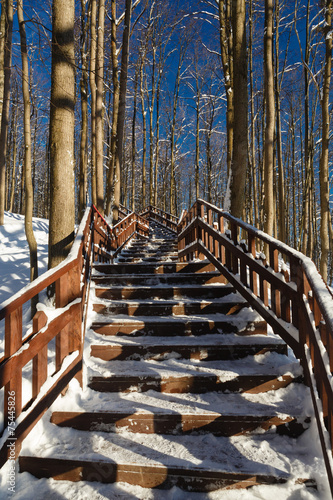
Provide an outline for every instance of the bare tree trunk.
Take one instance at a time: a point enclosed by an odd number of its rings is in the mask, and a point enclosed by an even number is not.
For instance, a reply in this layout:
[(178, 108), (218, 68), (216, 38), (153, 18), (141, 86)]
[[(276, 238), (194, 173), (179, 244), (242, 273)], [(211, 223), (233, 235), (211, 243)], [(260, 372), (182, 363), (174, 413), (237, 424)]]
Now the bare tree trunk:
[[(31, 131), (30, 116), (31, 112), (30, 101), (29, 76), (29, 70), (27, 52), (26, 32), (23, 11), (23, 0), (17, 0), (17, 14), (18, 18), (21, 42), (22, 74), (22, 89), (24, 105), (24, 167), (25, 189), (25, 231), (29, 247), (30, 255), (30, 281), (35, 280), (38, 276), (37, 244), (33, 230), (32, 222), (33, 210), (33, 190), (31, 170)], [(33, 317), (35, 314), (39, 296), (35, 296), (31, 302), (31, 313)]]
[(227, 129), (227, 171), (228, 177), (231, 170), (234, 139), (233, 140), (234, 128), (234, 83), (233, 74), (234, 70), (233, 51), (232, 18), (232, 4), (236, 2), (232, 0), (218, 0), (219, 10), (220, 34), (220, 41), (222, 65), (224, 74), (225, 87), (227, 103), (227, 115), (226, 119)]
[(176, 194), (175, 162), (176, 130), (176, 119), (178, 107), (179, 93), (180, 84), (181, 76), (181, 69), (187, 48), (186, 42), (185, 44), (179, 48), (179, 57), (176, 77), (174, 90), (173, 101), (172, 117), (171, 132), (171, 147), (170, 170), (170, 212), (175, 215), (177, 211)]
[(12, 118), (13, 138), (13, 142), (11, 150), (12, 150), (12, 162), (13, 164), (11, 180), (10, 196), (9, 207), (9, 212), (13, 212), (15, 192), (16, 171), (17, 155), (17, 143), (18, 121), (18, 108), (16, 107), (12, 112)]
[(131, 196), (131, 210), (134, 211), (135, 209), (135, 184), (136, 150), (136, 126), (137, 104), (138, 85), (139, 71), (139, 65), (137, 65), (136, 68), (134, 80), (134, 87), (133, 106), (132, 129), (132, 156), (131, 160), (132, 170)]
[(7, 144), (7, 140), (9, 121), (10, 93), (11, 60), (12, 44), (13, 14), (13, 0), (3, 0), (2, 5), (2, 11), (5, 7), (6, 22), (3, 67), (3, 77), (0, 72), (0, 88), (2, 79), (3, 78), (3, 97), (1, 121), (0, 142), (0, 225), (4, 225), (4, 216), (6, 192), (5, 189)]
[(74, 224), (75, 220), (74, 199), (74, 118), (75, 84), (74, 30), (74, 17), (75, 9), (74, 0), (53, 0), (52, 25), (52, 56), (50, 130), (51, 204), (50, 211), (49, 246), (49, 268), (53, 267), (62, 261), (68, 254), (74, 238)]
[(249, 23), (249, 59), (250, 81), (250, 98), (251, 120), (251, 166), (252, 184), (253, 200), (254, 222), (255, 226), (259, 227), (258, 199), (257, 178), (256, 159), (255, 136), (255, 122), (256, 120), (254, 106), (253, 76), (253, 4), (252, 0), (250, 0), (249, 9), (250, 9), (249, 16), (250, 16)]
[(141, 195), (142, 199), (142, 207), (144, 207), (146, 203), (146, 152), (147, 144), (146, 115), (144, 95), (144, 69), (143, 71), (144, 63), (145, 53), (141, 55), (140, 68), (140, 85), (141, 105), (142, 109), (143, 131), (143, 141), (142, 164), (142, 191)]
[(157, 87), (156, 100), (156, 138), (155, 161), (155, 179), (154, 204), (157, 208), (158, 202), (158, 181), (159, 159), (159, 148), (160, 126), (160, 96), (161, 74), (161, 70), (159, 73), (159, 79)]
[(117, 44), (116, 8), (116, 0), (112, 0), (111, 5), (111, 48), (112, 70), (113, 92), (113, 109), (112, 116), (111, 139), (111, 147), (107, 183), (107, 195), (106, 214), (110, 215), (113, 202), (114, 191), (116, 183), (117, 175), (115, 168), (115, 162), (117, 143), (117, 129), (119, 106), (119, 86)]
[(79, 194), (79, 217), (82, 218), (86, 204), (87, 182), (88, 143), (88, 71), (87, 48), (87, 37), (88, 21), (86, 18), (87, 13), (86, 10), (86, 4), (85, 0), (81, 0), (81, 49), (82, 73), (80, 83), (81, 107), (81, 124), (80, 147), (80, 171)]
[(96, 33), (97, 0), (91, 0), (91, 23), (90, 34), (91, 38), (90, 45), (90, 72), (89, 77), (91, 96), (91, 195), (93, 204), (97, 206), (96, 189), (96, 76), (96, 48), (97, 44)]
[(153, 47), (152, 77), (151, 84), (151, 101), (149, 105), (149, 143), (150, 149), (149, 158), (150, 166), (149, 189), (149, 204), (153, 206), (154, 198), (154, 138), (153, 121), (153, 117), (155, 101), (156, 87), (155, 78), (156, 56), (156, 47)]
[(98, 34), (97, 41), (96, 64), (96, 144), (96, 195), (97, 207), (100, 213), (104, 215), (104, 174), (103, 170), (104, 158), (104, 119), (103, 95), (104, 81), (104, 34), (105, 12), (105, 0), (99, 0), (98, 21)]
[(286, 221), (285, 198), (285, 192), (284, 169), (282, 154), (281, 119), (281, 102), (280, 95), (284, 68), (281, 72), (281, 76), (280, 77), (279, 64), (279, 33), (280, 7), (279, 0), (275, 0), (276, 3), (275, 8), (276, 25), (275, 30), (276, 35), (275, 50), (275, 59), (276, 63), (275, 72), (275, 95), (276, 117), (276, 145), (277, 151), (278, 173), (278, 213), (279, 215), (278, 219), (279, 239), (284, 242), (286, 242)]
[(304, 76), (304, 123), (305, 135), (304, 140), (305, 162), (305, 188), (303, 192), (303, 224), (302, 231), (303, 235), (301, 248), (303, 253), (307, 254), (308, 242), (309, 214), (310, 194), (310, 181), (311, 177), (310, 166), (309, 143), (309, 73), (308, 69), (310, 53), (309, 32), (310, 0), (307, 1), (307, 12), (305, 28), (306, 37), (305, 41)]
[(114, 189), (113, 221), (114, 223), (118, 222), (118, 213), (120, 201), (121, 189), (121, 173), (123, 166), (123, 152), (124, 130), (126, 107), (126, 98), (128, 71), (129, 49), (130, 33), (130, 29), (132, 10), (132, 0), (126, 0), (125, 7), (125, 14), (122, 47), (122, 52), (120, 76), (119, 110), (117, 128), (117, 139), (116, 156), (115, 160), (116, 168), (115, 167), (116, 175)]
[(273, 0), (265, 0), (265, 26), (264, 49), (265, 88), (266, 115), (265, 136), (265, 152), (264, 166), (265, 172), (264, 189), (265, 225), (265, 232), (271, 235), (273, 234), (274, 218), (274, 204), (273, 181), (273, 167), (274, 145), (275, 108), (274, 97), (273, 53)]
[(329, 230), (328, 226), (329, 222), (329, 174), (328, 170), (329, 150), (329, 127), (330, 123), (329, 102), (330, 85), (332, 65), (332, 36), (330, 32), (332, 29), (331, 23), (332, 23), (333, 0), (326, 0), (325, 7), (325, 48), (325, 65), (322, 94), (321, 102), (322, 116), (322, 148), (320, 160), (320, 197), (321, 219), (320, 231), (321, 247), (320, 271), (325, 281), (327, 281), (328, 275), (328, 260), (330, 245)]
[(247, 121), (248, 109), (247, 76), (247, 63), (246, 24), (246, 11), (245, 0), (236, 0), (233, 4), (233, 11), (232, 15), (233, 21), (233, 41), (234, 67), (233, 82), (235, 95), (237, 92), (237, 99), (234, 99), (234, 126), (233, 145), (232, 168), (231, 191), (231, 213), (235, 216), (241, 218), (243, 214), (244, 198), (245, 186), (247, 167), (248, 147), (247, 142), (248, 130), (248, 119)]

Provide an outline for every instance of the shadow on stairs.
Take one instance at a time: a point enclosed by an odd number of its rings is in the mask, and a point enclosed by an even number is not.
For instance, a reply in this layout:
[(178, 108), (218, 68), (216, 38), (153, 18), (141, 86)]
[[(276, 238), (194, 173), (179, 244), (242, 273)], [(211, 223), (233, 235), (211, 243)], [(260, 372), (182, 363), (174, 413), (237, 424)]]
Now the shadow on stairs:
[[(296, 359), (289, 354), (285, 343), (269, 331), (262, 320), (208, 262), (177, 263), (177, 240), (172, 232), (152, 223), (149, 242), (137, 239), (124, 249), (113, 265), (95, 264), (90, 309), (91, 324), (86, 336), (85, 360), (87, 384), (81, 395), (70, 388), (66, 396), (54, 404), (50, 422), (44, 422), (45, 434), (39, 434), (38, 425), (25, 442), (19, 461), (21, 472), (29, 472), (39, 478), (106, 483), (123, 483), (121, 490), (108, 490), (106, 498), (163, 498), (148, 495), (147, 489), (180, 489), (175, 498), (196, 498), (196, 492), (215, 492), (222, 499), (229, 488), (247, 488), (257, 485), (274, 485), (288, 491), (310, 494), (316, 486), (312, 473), (314, 465), (312, 451), (305, 453), (301, 434), (311, 426), (311, 412), (304, 411), (304, 402), (309, 396), (309, 390), (302, 382), (302, 372)], [(275, 489), (270, 492), (280, 498), (288, 498)], [(144, 488), (140, 496), (136, 487)], [(268, 488), (266, 498), (272, 497)]]

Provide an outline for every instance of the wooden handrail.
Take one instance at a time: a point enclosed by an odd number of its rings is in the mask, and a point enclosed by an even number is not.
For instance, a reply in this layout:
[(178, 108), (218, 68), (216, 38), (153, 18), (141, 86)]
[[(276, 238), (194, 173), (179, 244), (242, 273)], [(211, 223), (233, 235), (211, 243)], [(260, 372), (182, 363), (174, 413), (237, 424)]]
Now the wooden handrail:
[(271, 326), (276, 334), (280, 335), (292, 349), (302, 364), (306, 381), (310, 388), (324, 458), (331, 490), (333, 496), (333, 475), (332, 444), (326, 445), (333, 440), (333, 296), (311, 260), (285, 244), (225, 212), (211, 204), (199, 199), (184, 216), (178, 226), (178, 254), (181, 261), (206, 258), (212, 263), (251, 305)]
[(145, 218), (154, 220), (159, 223), (176, 233), (177, 233), (177, 228), (179, 220), (177, 217), (160, 209), (153, 206), (149, 205), (140, 212), (140, 215)]
[[(48, 271), (11, 298), (0, 305), (0, 319), (5, 321), (5, 342), (4, 355), (0, 362), (0, 389), (4, 388), (4, 427), (0, 440), (0, 468), (8, 458), (13, 458), (12, 446), (15, 447), (15, 459), (20, 452), (22, 441), (57, 397), (66, 387), (71, 379), (76, 376), (82, 385), (82, 358), (91, 269), (93, 262), (111, 262), (121, 248), (134, 236), (149, 237), (149, 226), (146, 220), (134, 213), (129, 214), (112, 229), (94, 206), (86, 209), (70, 253), (64, 262), (53, 269)], [(45, 311), (39, 310), (33, 318), (32, 329), (27, 335), (23, 336), (23, 310), (28, 301), (50, 286), (55, 288), (53, 319), (49, 319)], [(33, 363), (32, 378), (32, 396), (23, 408), (22, 399), (22, 371), (29, 362)], [(51, 368), (48, 362), (48, 343), (54, 339), (56, 344), (55, 363), (55, 373), (50, 373)]]

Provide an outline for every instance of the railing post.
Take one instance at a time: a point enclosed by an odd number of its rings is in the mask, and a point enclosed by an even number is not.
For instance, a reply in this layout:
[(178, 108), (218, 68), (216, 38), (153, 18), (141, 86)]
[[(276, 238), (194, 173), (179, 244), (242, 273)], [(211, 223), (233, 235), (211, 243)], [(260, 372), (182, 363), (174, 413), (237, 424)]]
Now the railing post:
[[(255, 261), (256, 255), (256, 243), (255, 236), (250, 232), (248, 232), (248, 250), (249, 252), (252, 256)], [(257, 275), (254, 271), (250, 269), (249, 271), (250, 275), (250, 288), (254, 294), (254, 295), (258, 296), (258, 290)]]
[[(36, 399), (42, 386), (47, 378), (47, 362), (48, 358), (47, 354), (48, 350), (47, 345), (40, 350), (33, 360), (33, 366), (32, 389), (32, 398)], [(38, 311), (35, 315), (33, 319), (33, 334), (38, 333), (47, 323), (47, 318), (46, 314), (42, 311)]]
[[(235, 246), (239, 245), (238, 244), (238, 240), (237, 229), (238, 229), (237, 224), (235, 221), (231, 221), (231, 238)], [(233, 252), (232, 257), (232, 272), (235, 274), (239, 273), (238, 272), (238, 261), (237, 257)]]
[[(223, 265), (227, 264), (226, 263), (225, 249), (224, 245), (221, 244), (219, 245), (220, 249), (220, 260)], [(223, 215), (220, 214), (218, 223), (219, 227), (218, 228), (221, 234), (223, 234), (225, 233), (224, 228), (224, 220)]]
[[(198, 216), (198, 202), (195, 203), (193, 210), (193, 214), (195, 221), (194, 232), (194, 236), (197, 246), (199, 243), (199, 235)], [(195, 254), (195, 258), (198, 259), (199, 257), (199, 251), (198, 247), (196, 247)]]
[[(69, 325), (65, 325), (67, 326), (59, 332), (56, 337), (56, 371), (60, 370), (62, 362), (69, 352)], [(56, 297), (55, 304), (56, 308), (61, 308), (65, 307), (68, 303), (69, 291), (68, 274), (66, 273), (59, 278), (56, 282)]]
[[(281, 316), (281, 311), (280, 294), (278, 290), (272, 285), (271, 286), (271, 307), (273, 311), (279, 319)], [(271, 245), (273, 244), (269, 244), (269, 260), (271, 269), (276, 273), (277, 273), (279, 269), (278, 262), (278, 250)]]
[[(18, 369), (10, 381), (5, 385), (4, 404), (4, 427), (8, 426), (9, 418), (13, 421), (11, 417), (14, 414), (14, 420), (21, 414), (22, 406), (22, 369)], [(22, 345), (22, 305), (5, 318), (5, 359), (13, 355)]]

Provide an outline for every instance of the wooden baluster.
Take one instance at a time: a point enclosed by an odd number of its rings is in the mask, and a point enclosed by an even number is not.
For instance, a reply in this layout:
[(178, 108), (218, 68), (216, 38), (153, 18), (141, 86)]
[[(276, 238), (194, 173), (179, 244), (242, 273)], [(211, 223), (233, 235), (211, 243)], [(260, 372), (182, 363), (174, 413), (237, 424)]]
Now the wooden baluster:
[[(256, 256), (256, 240), (254, 234), (250, 232), (248, 232), (248, 252), (252, 255), (254, 260), (255, 260)], [(253, 293), (257, 296), (258, 292), (257, 273), (253, 270), (252, 271), (251, 266), (249, 270), (250, 278), (250, 287)]]
[[(47, 370), (48, 350), (48, 346), (46, 345), (40, 349), (38, 353), (33, 359), (33, 365), (32, 388), (32, 398), (36, 399), (42, 386), (47, 378)], [(38, 311), (35, 315), (33, 319), (33, 334), (38, 333), (47, 323), (47, 318), (46, 314), (42, 311)]]
[[(220, 214), (218, 220), (218, 226), (219, 232), (223, 234), (224, 236), (224, 220), (223, 215)], [(224, 245), (220, 244), (220, 260), (223, 265), (225, 265), (226, 262), (225, 249)]]
[[(13, 421), (11, 417), (12, 416), (11, 412), (14, 412), (15, 419), (21, 414), (22, 406), (22, 369), (17, 369), (14, 375), (9, 382), (5, 385), (4, 402), (4, 426), (6, 427), (9, 421)], [(6, 359), (15, 354), (22, 346), (22, 305), (5, 317), (5, 358)]]
[[(220, 252), (219, 254), (220, 247), (219, 243), (217, 239), (218, 238), (214, 238), (214, 257), (215, 255), (216, 259), (220, 259)], [(215, 222), (213, 224), (214, 229), (217, 231), (218, 229), (218, 224), (219, 223)]]
[(268, 302), (268, 290), (267, 281), (263, 279), (260, 276), (260, 298), (266, 307), (269, 305)]
[[(290, 281), (296, 283), (297, 289), (299, 293), (300, 277), (301, 265), (299, 259), (295, 258), (294, 256), (290, 257)], [(299, 300), (293, 300), (292, 303), (292, 324), (297, 328), (299, 328)]]
[[(198, 206), (196, 203), (193, 208), (193, 218), (197, 220), (195, 220), (194, 233), (194, 237), (197, 244), (198, 244), (199, 238), (198, 216)], [(198, 259), (199, 257), (199, 252), (198, 248), (196, 248), (195, 253), (195, 258)]]
[[(58, 333), (56, 337), (56, 371), (60, 370), (62, 362), (69, 352), (69, 329), (70, 325), (68, 324), (65, 328)], [(68, 274), (66, 273), (59, 278), (56, 282), (56, 297), (55, 301), (56, 308), (63, 308), (68, 304), (69, 288), (68, 278)]]
[[(277, 316), (279, 319), (281, 316), (281, 311), (280, 294), (279, 290), (277, 290), (275, 286), (271, 285), (271, 307), (273, 311)], [(271, 245), (270, 243), (269, 248), (269, 254), (270, 266), (272, 270), (276, 273), (279, 271), (278, 256), (278, 250)]]
[[(238, 231), (237, 223), (233, 221), (231, 221), (231, 238), (235, 246), (239, 245), (238, 244), (238, 238), (237, 229)], [(232, 254), (232, 272), (235, 274), (239, 273), (238, 272), (238, 260), (237, 256), (233, 253)]]
[(322, 316), (320, 308), (317, 299), (316, 301), (316, 297), (313, 296), (312, 301), (313, 299), (313, 305), (312, 309), (314, 317), (316, 328), (318, 328), (321, 322), (322, 318)]
[[(207, 246), (210, 252), (213, 253), (213, 237), (207, 233)], [(212, 212), (211, 208), (208, 209), (207, 218), (207, 222), (209, 226), (212, 226)]]

